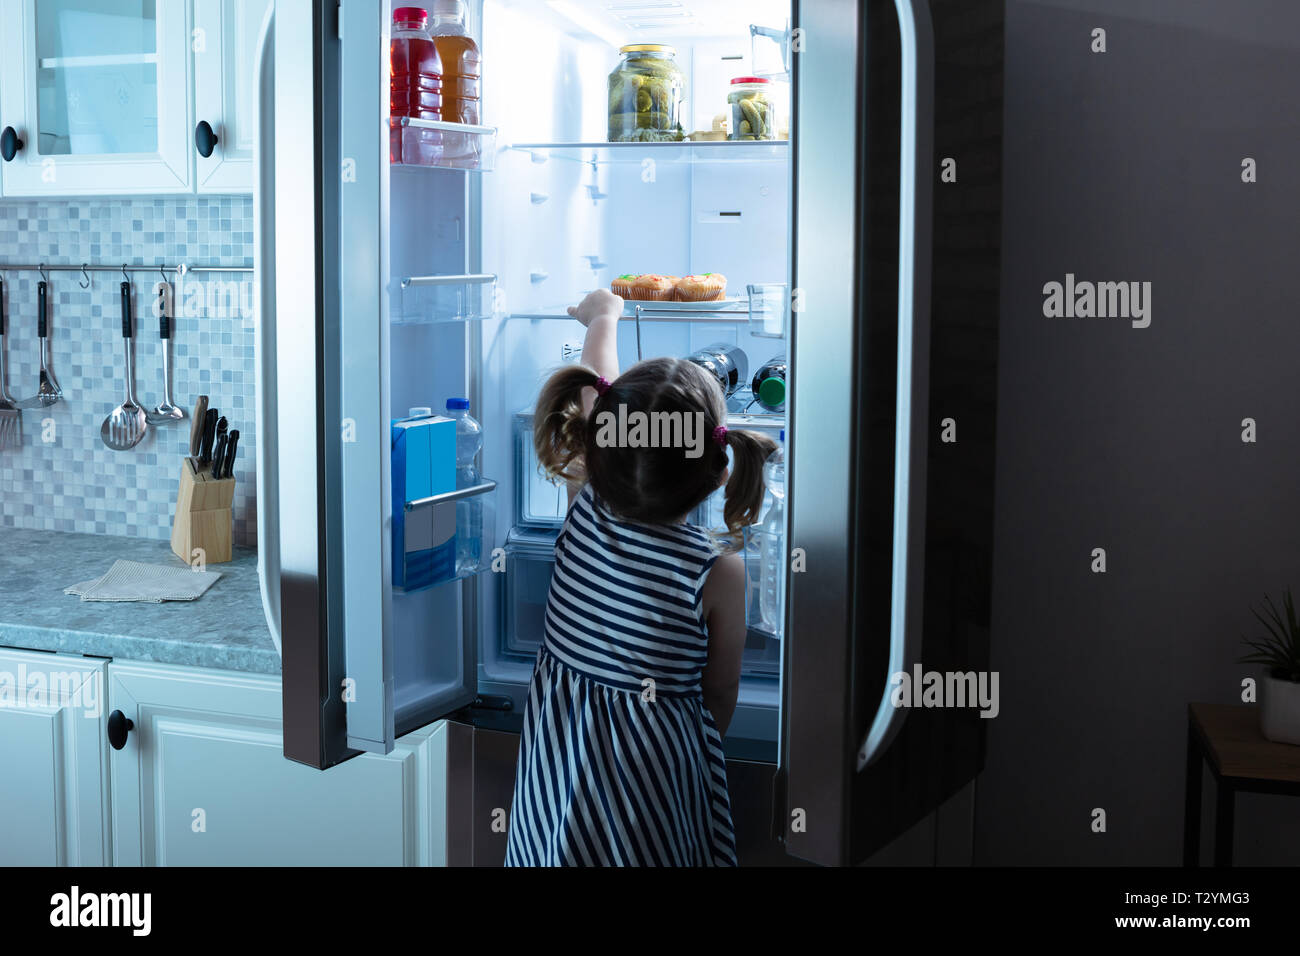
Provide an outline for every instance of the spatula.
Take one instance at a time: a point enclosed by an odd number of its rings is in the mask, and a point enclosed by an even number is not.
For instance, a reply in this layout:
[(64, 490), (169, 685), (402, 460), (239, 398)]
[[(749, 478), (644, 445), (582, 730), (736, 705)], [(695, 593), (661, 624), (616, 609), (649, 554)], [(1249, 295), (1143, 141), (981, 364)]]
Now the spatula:
[(21, 413), (7, 389), (6, 356), (7, 349), (5, 340), (6, 324), (3, 280), (0, 278), (0, 450), (18, 446), (21, 442)]
[(105, 445), (112, 449), (120, 451), (129, 450), (142, 440), (148, 429), (146, 414), (135, 396), (135, 386), (132, 321), (131, 314), (131, 285), (124, 280), (121, 284), (121, 306), (126, 378), (126, 396), (123, 402), (111, 411), (101, 427), (101, 437)]

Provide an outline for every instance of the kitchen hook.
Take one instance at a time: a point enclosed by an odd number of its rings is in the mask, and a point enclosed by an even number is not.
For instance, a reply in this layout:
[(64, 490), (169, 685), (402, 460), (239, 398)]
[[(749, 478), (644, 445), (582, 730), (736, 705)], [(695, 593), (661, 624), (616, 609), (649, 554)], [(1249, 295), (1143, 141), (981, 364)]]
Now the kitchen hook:
[(84, 281), (80, 282), (79, 284), (82, 289), (88, 289), (91, 285), (91, 278), (87, 270), (88, 263), (83, 263), (81, 270)]
[(42, 281), (48, 284), (49, 280), (49, 276), (43, 264), (39, 264), (38, 267), (38, 272), (40, 275)]
[(125, 282), (129, 283), (131, 282), (130, 277), (128, 273), (128, 267), (126, 263), (121, 266), (121, 271)]

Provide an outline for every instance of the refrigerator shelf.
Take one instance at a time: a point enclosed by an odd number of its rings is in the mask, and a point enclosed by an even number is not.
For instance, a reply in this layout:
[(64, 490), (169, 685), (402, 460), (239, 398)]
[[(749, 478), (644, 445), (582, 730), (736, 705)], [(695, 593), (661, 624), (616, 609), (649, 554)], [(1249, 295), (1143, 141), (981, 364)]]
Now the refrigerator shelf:
[(402, 277), (397, 283), (395, 306), (391, 320), (393, 325), (410, 325), (464, 322), (499, 317), (498, 304), (498, 276), (490, 274), (463, 274), (459, 275)]
[[(750, 313), (743, 300), (730, 300), (722, 303), (626, 303), (622, 317), (623, 321), (635, 321), (638, 317), (637, 311), (640, 307), (640, 320), (650, 322), (708, 323), (717, 323), (733, 325), (750, 321)], [(573, 320), (567, 313), (565, 305), (533, 312), (512, 313), (508, 318), (534, 320)], [(717, 305), (721, 308), (682, 308), (682, 306)]]
[(497, 129), (493, 127), (416, 119), (408, 117), (390, 117), (390, 160), (393, 166), (412, 168), (439, 168), (475, 171), (490, 171), (494, 169), (497, 152)]
[[(784, 339), (788, 329), (791, 303), (786, 284), (751, 284), (746, 287), (746, 296), (704, 303), (626, 301), (622, 320), (664, 323), (747, 324), (749, 334), (765, 338)], [(507, 318), (530, 320), (571, 320), (565, 305), (512, 313)]]
[(696, 164), (729, 163), (758, 163), (781, 164), (790, 162), (789, 141), (722, 141), (700, 142), (683, 141), (679, 142), (642, 142), (620, 143), (585, 142), (581, 143), (515, 143), (509, 148), (530, 153), (533, 163), (546, 163), (550, 158), (599, 166), (622, 163), (639, 164), (648, 158), (658, 162)]

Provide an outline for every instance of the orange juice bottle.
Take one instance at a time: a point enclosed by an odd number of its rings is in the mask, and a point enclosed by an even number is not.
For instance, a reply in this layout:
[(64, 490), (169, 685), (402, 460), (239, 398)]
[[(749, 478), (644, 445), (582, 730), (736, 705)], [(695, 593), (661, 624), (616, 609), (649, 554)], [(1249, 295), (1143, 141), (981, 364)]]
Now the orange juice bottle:
[(480, 101), (481, 60), (478, 46), (466, 29), (465, 16), (465, 4), (460, 0), (432, 0), (433, 19), (430, 31), (442, 62), (444, 83), (443, 90), (443, 119), (447, 121), (475, 125), (481, 124)]

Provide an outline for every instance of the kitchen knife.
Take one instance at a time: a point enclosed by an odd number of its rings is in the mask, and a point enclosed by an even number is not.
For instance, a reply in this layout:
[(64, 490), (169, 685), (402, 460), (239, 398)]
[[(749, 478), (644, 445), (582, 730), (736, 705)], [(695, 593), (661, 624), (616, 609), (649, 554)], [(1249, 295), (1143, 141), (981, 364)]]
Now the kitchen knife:
[(210, 463), (213, 446), (216, 434), (216, 427), (220, 412), (214, 408), (210, 408), (206, 411), (204, 430), (200, 451), (199, 462), (200, 466), (204, 466)]
[(207, 395), (200, 395), (195, 402), (189, 448), (190, 456), (196, 460), (200, 454), (204, 429), (206, 422), (206, 414), (209, 400)]
[(215, 443), (211, 453), (211, 459), (212, 467), (211, 474), (214, 479), (220, 479), (221, 468), (224, 462), (225, 447), (228, 439), (228, 420), (223, 416), (218, 419), (215, 434)]
[(233, 470), (238, 441), (241, 433), (238, 429), (230, 430), (225, 456), (225, 461), (221, 477), (229, 479), (233, 477)]
[(222, 472), (228, 439), (227, 433), (223, 430), (219, 430), (216, 438), (216, 442), (212, 457), (211, 477), (219, 480), (222, 476)]

